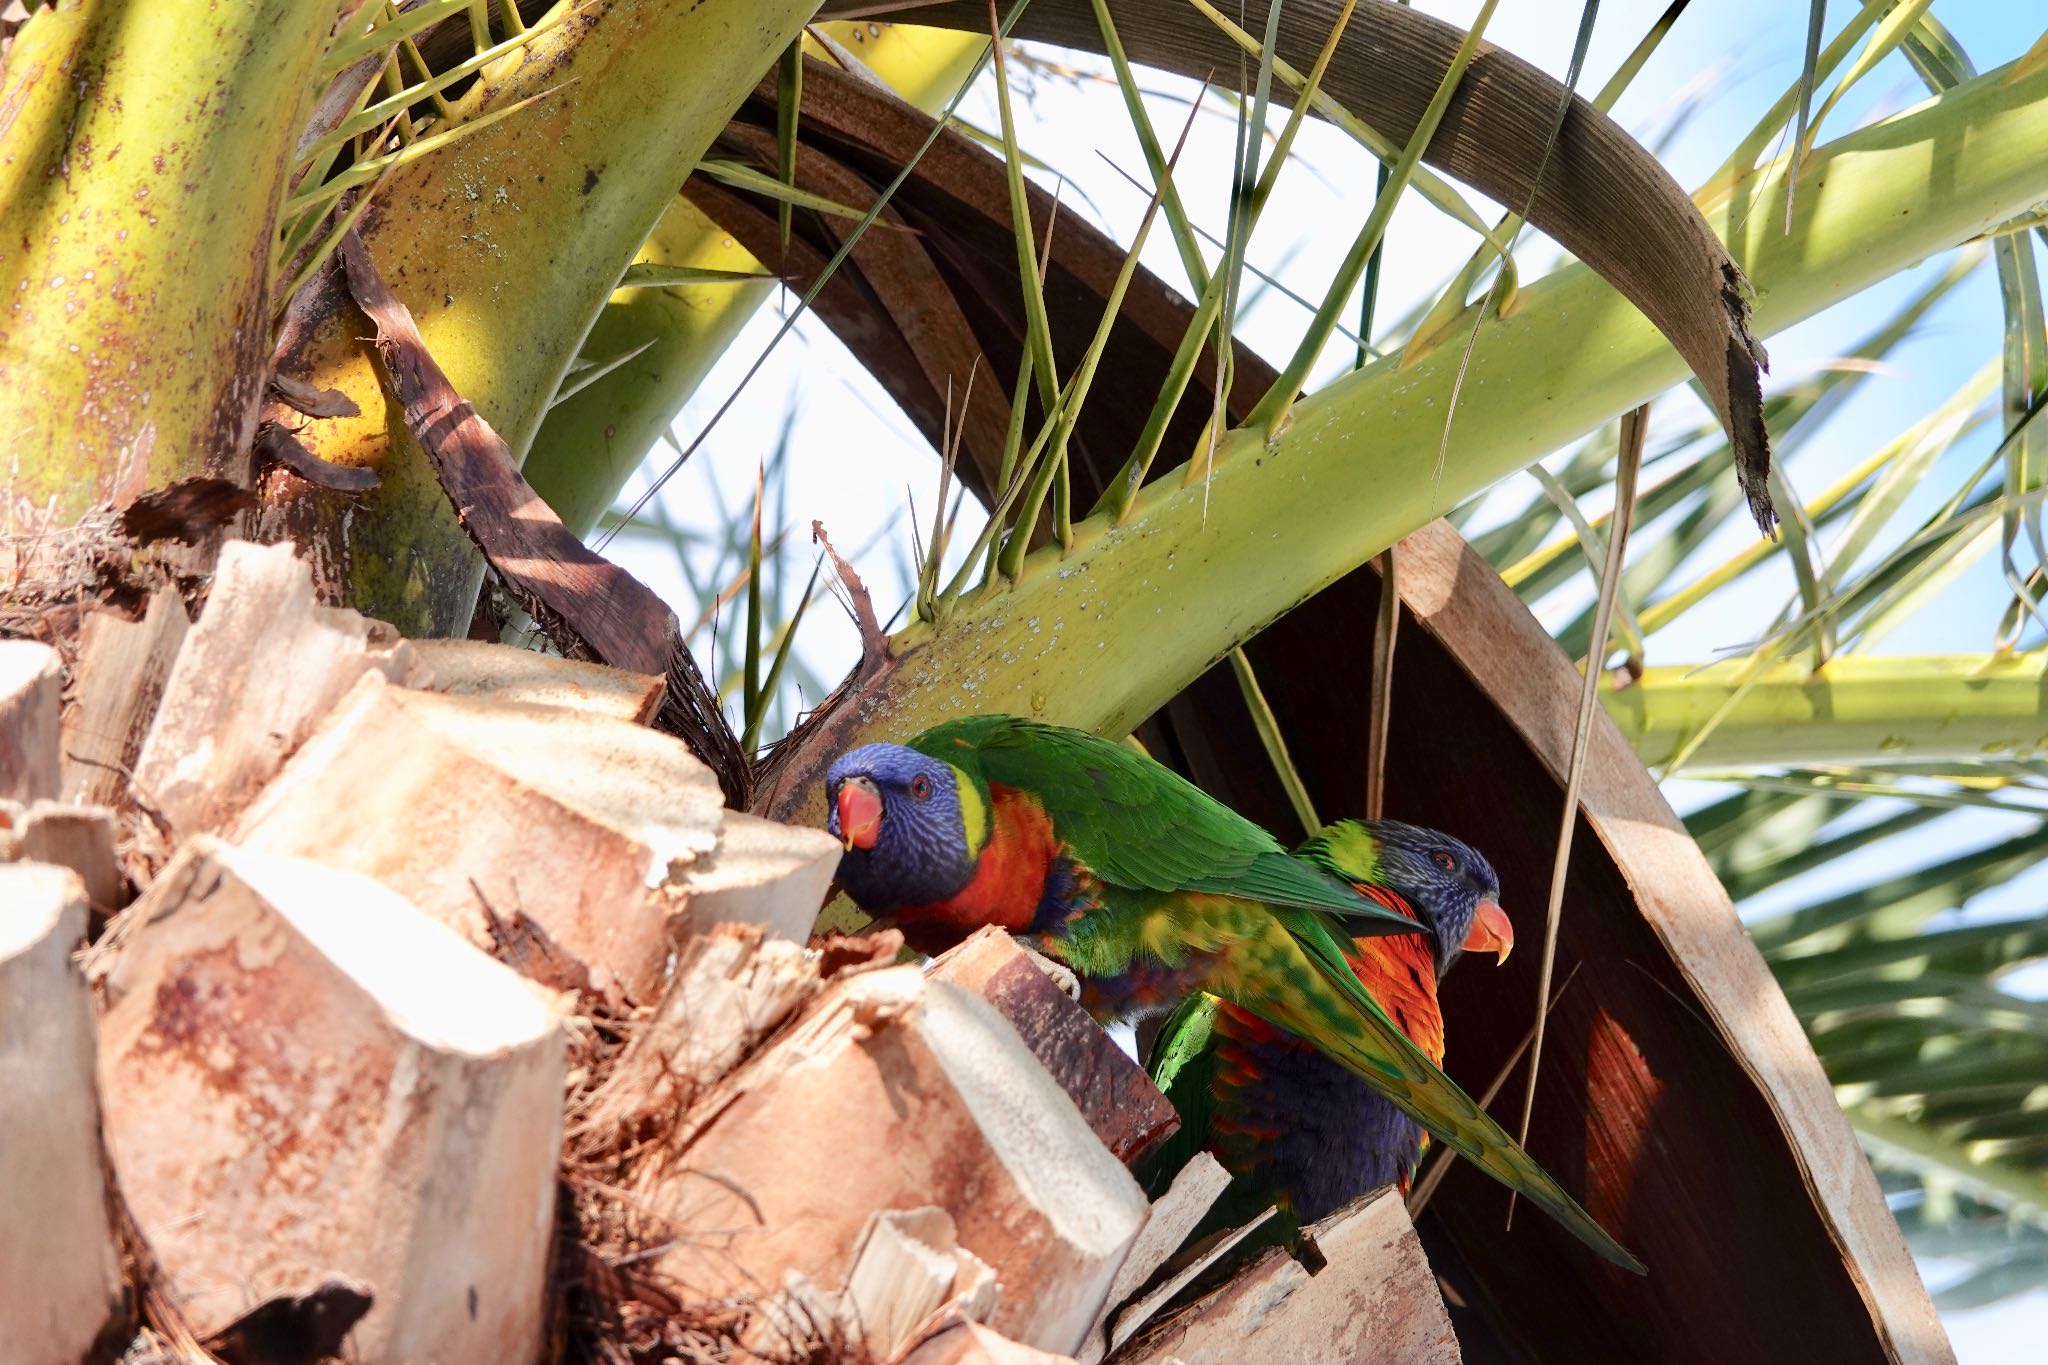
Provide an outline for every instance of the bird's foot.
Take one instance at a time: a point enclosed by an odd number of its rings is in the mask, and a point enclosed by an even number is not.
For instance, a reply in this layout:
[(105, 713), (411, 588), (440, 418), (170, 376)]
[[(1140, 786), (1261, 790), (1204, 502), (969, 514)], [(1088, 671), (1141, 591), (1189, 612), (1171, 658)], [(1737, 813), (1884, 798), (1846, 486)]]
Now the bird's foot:
[(1077, 1002), (1081, 999), (1081, 984), (1075, 972), (1065, 965), (1039, 952), (1019, 939), (1019, 945), (1027, 955), (1064, 993)]

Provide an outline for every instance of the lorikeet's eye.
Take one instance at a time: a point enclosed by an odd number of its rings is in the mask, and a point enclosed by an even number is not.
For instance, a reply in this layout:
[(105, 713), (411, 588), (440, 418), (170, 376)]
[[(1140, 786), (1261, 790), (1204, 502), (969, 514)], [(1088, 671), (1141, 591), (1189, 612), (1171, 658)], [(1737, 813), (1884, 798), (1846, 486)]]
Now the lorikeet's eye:
[(932, 791), (932, 783), (928, 775), (920, 773), (913, 776), (910, 781), (908, 790), (913, 798), (920, 801), (928, 799)]
[(1440, 849), (1432, 851), (1431, 856), (1432, 861), (1442, 870), (1448, 872), (1456, 872), (1456, 859), (1448, 852)]

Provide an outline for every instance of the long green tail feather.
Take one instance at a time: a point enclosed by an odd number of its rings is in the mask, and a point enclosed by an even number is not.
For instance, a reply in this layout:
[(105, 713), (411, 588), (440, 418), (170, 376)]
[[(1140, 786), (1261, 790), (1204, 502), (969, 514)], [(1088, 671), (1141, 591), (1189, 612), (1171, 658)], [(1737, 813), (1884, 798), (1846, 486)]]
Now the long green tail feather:
[(1531, 1200), (1603, 1257), (1636, 1273), (1646, 1273), (1645, 1265), (1607, 1233), (1537, 1162), (1413, 1044), (1360, 983), (1345, 958), (1342, 941), (1326, 920), (1310, 911), (1282, 911), (1280, 916), (1324, 981), (1352, 1008), (1338, 1017), (1310, 1017), (1303, 1008), (1319, 1001), (1242, 1000), (1238, 1003), (1312, 1043), (1357, 1074), (1459, 1154)]

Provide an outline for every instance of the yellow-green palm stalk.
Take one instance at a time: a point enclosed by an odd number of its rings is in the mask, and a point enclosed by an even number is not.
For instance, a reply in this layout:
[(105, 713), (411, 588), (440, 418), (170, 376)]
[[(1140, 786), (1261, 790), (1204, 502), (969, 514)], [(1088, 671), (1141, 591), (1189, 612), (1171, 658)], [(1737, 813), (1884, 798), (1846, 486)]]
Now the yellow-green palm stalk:
[[(601, 308), (711, 139), (815, 9), (815, 0), (705, 0), (686, 6), (651, 0), (589, 0), (570, 23), (558, 24), (489, 69), (454, 108), (457, 121), (479, 121), (517, 101), (539, 97), (532, 105), (395, 172), (364, 221), (363, 238), (452, 382), (520, 455), (525, 451)], [(457, 634), (466, 625), (482, 570), (424, 458), (387, 407), (352, 307), (332, 288), (290, 362), (296, 376), (348, 393), (364, 409), (362, 418), (319, 423), (306, 431), (307, 443), (328, 460), (377, 468), (384, 484), (351, 510), (333, 499), (307, 498), (287, 522), (349, 567), (354, 604), (418, 634)]]
[(332, 0), (247, 0), (226, 6), (191, 0), (84, 0), (40, 11), (17, 33), (0, 79), (0, 207), (0, 419), (8, 461), (0, 485), (16, 513), (39, 508), (63, 524), (100, 497), (127, 499), (144, 489), (246, 458), (269, 350), (271, 244), (294, 144), (338, 8)]
[(1802, 657), (1756, 669), (1745, 659), (1705, 667), (1651, 667), (1633, 684), (1603, 687), (1602, 701), (1647, 765), (1662, 765), (1712, 721), (1687, 763), (1696, 768), (2031, 757), (2048, 748), (2048, 654), (1898, 657), (1843, 654), (1816, 670)]
[[(612, 296), (583, 345), (584, 355), (598, 362), (643, 348), (627, 363), (553, 407), (534, 438), (522, 472), (573, 532), (587, 534), (684, 404), (775, 287), (767, 282), (689, 284), (621, 290)], [(843, 51), (866, 66), (907, 100), (929, 113), (940, 110), (972, 69), (988, 39), (944, 30), (862, 22), (836, 22), (817, 26)], [(642, 264), (696, 267), (743, 273), (764, 273), (765, 267), (683, 196), (671, 203), (637, 258)]]
[(636, 264), (708, 269), (765, 276), (760, 280), (689, 282), (659, 287), (619, 289), (604, 308), (582, 346), (585, 357), (597, 363), (630, 353), (633, 358), (551, 408), (527, 453), (523, 473), (573, 533), (586, 536), (680, 409), (774, 288), (762, 264), (684, 197), (677, 197), (663, 215), (637, 257)]
[[(1046, 550), (1028, 560), (1020, 584), (970, 594), (932, 625), (913, 624), (890, 642), (901, 663), (870, 710), (874, 732), (900, 735), (967, 708), (1019, 713), (1122, 734), (1263, 624), (1466, 497), (1683, 378), (1683, 364), (1648, 322), (1587, 268), (1572, 265), (1526, 288), (1514, 317), (1482, 325), (1439, 469), (1459, 348), (1448, 348), (1401, 372), (1383, 361), (1342, 378), (1297, 404), (1292, 425), (1268, 442), (1241, 430), (1223, 439), (1210, 483), (1165, 478), (1145, 488), (1120, 526), (1099, 518), (1075, 525), (1072, 551)], [(1730, 248), (1757, 286), (1757, 330), (1777, 331), (1935, 252), (1964, 241), (2048, 194), (2048, 164), (2033, 152), (2048, 136), (2048, 68), (1998, 70), (1917, 108), (1814, 150), (1801, 170), (1804, 184), (1791, 233), (1782, 231), (1783, 164), (1758, 172)], [(1112, 644), (1120, 657), (1147, 659), (1144, 669), (1101, 669)]]

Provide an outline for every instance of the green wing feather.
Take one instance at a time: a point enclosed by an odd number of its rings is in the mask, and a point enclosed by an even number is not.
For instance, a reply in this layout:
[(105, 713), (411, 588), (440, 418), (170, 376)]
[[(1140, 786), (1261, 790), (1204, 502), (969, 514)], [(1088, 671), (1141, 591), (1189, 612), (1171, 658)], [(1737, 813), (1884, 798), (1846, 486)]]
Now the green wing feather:
[(1158, 1035), (1150, 1065), (1152, 1080), (1171, 1102), (1180, 1118), (1180, 1126), (1146, 1162), (1143, 1182), (1149, 1197), (1156, 1199), (1164, 1193), (1181, 1169), (1207, 1146), (1218, 1056), (1210, 1042), (1219, 1002), (1215, 996), (1198, 991), (1188, 997), (1168, 1015)]
[(1353, 935), (1416, 932), (1418, 925), (1285, 852), (1272, 836), (1161, 765), (1125, 747), (1081, 731), (998, 715), (960, 718), (926, 730), (910, 746), (979, 775), (989, 783), (1030, 792), (1043, 805), (1063, 841), (1097, 878), (1114, 885), (1165, 892), (1189, 891), (1239, 897), (1272, 905), (1321, 910), (1342, 917)]
[[(1274, 1018), (1263, 1002), (1241, 1002), (1281, 1027), (1288, 1028), (1345, 1063), (1447, 1145), (1503, 1183), (1527, 1197), (1607, 1259), (1641, 1275), (1644, 1264), (1619, 1244), (1512, 1138), (1416, 1047), (1366, 990), (1345, 959), (1343, 938), (1328, 921), (1311, 912), (1285, 911), (1280, 916), (1321, 977), (1353, 1008), (1343, 1020), (1326, 1022), (1311, 1018)], [(1353, 1022), (1364, 1037), (1346, 1036)]]

